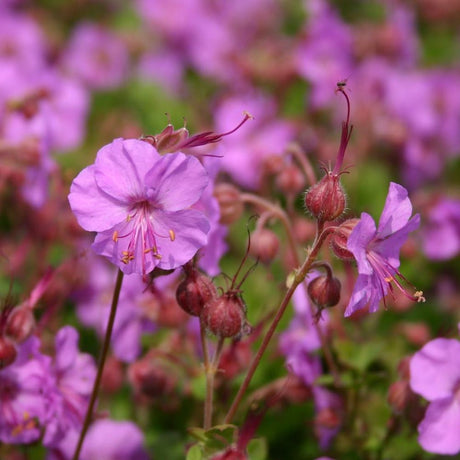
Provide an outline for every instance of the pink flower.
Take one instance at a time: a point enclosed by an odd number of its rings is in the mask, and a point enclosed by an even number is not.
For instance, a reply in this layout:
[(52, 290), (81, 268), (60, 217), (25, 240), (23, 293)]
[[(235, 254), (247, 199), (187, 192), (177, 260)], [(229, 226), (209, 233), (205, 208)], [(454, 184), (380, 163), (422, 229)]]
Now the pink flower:
[(460, 341), (453, 339), (438, 338), (429, 342), (412, 357), (410, 364), (410, 384), (413, 391), (421, 395), (430, 402), (424, 418), (418, 427), (419, 435), (419, 442), (426, 451), (439, 454), (452, 455), (460, 453)]
[(98, 232), (92, 247), (97, 254), (107, 257), (125, 273), (147, 274), (157, 267), (164, 269), (174, 269), (184, 264), (194, 256), (198, 249), (206, 244), (209, 222), (201, 212), (189, 209), (200, 197), (208, 182), (208, 174), (196, 158), (177, 153), (160, 156), (154, 147), (144, 141), (118, 139), (99, 150), (94, 164), (84, 169), (74, 180), (70, 190), (69, 199), (70, 205), (79, 223), (85, 230)]
[(404, 279), (398, 269), (400, 264), (399, 257), (399, 252), (409, 233), (418, 227), (420, 219), (418, 214), (410, 218), (412, 211), (412, 206), (405, 188), (395, 183), (390, 183), (387, 199), (377, 228), (371, 216), (366, 213), (361, 213), (361, 218), (349, 237), (347, 245), (357, 261), (359, 275), (344, 316), (348, 316), (369, 304), (369, 312), (377, 311), (380, 300), (393, 290), (392, 282), (404, 293), (412, 299), (417, 301), (424, 300), (420, 293), (415, 294), (420, 296), (416, 298), (407, 293), (399, 280)]

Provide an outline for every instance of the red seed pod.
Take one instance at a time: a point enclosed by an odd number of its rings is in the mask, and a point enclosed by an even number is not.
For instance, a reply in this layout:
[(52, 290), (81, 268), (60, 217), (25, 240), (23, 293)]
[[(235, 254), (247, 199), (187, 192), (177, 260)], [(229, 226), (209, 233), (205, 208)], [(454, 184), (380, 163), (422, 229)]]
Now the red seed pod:
[(32, 333), (35, 327), (35, 320), (33, 312), (30, 308), (24, 307), (19, 307), (14, 309), (8, 317), (5, 331), (6, 335), (12, 339), (17, 344), (21, 343), (27, 339)]
[(244, 208), (243, 203), (240, 197), (240, 191), (233, 185), (226, 183), (217, 184), (214, 189), (214, 195), (219, 204), (220, 210), (220, 222), (225, 225), (228, 225), (236, 221), (241, 217)]
[(229, 291), (207, 303), (202, 310), (200, 317), (207, 329), (217, 336), (226, 338), (230, 337), (234, 337), (241, 333), (246, 322), (245, 315), (245, 306), (240, 296), (232, 291)]
[(193, 316), (199, 316), (205, 304), (217, 297), (217, 291), (211, 279), (194, 268), (186, 269), (186, 277), (178, 286), (176, 292), (176, 299), (178, 304), (184, 311)]
[(279, 240), (276, 234), (272, 231), (268, 229), (264, 228), (259, 228), (254, 231), (252, 235), (251, 241), (250, 254), (257, 258), (265, 264), (269, 264), (275, 257), (278, 251), (279, 247)]
[(340, 176), (329, 170), (322, 179), (314, 185), (308, 189), (305, 195), (305, 203), (306, 207), (311, 214), (320, 221), (331, 221), (339, 217), (345, 209), (346, 205), (346, 195), (340, 183)]
[(16, 349), (12, 341), (6, 337), (0, 336), (0, 370), (1, 370), (12, 364), (16, 360), (17, 353)]
[(325, 275), (321, 275), (310, 282), (307, 289), (311, 299), (320, 309), (331, 307), (335, 305), (340, 301), (341, 282), (335, 277)]
[(301, 192), (305, 187), (305, 179), (302, 173), (298, 167), (294, 165), (288, 165), (276, 176), (276, 184), (279, 189), (286, 194), (296, 194)]
[(347, 245), (348, 239), (352, 231), (360, 219), (356, 218), (352, 218), (342, 223), (338, 228), (332, 235), (330, 241), (330, 246), (335, 255), (342, 260), (354, 260), (353, 254), (348, 250)]

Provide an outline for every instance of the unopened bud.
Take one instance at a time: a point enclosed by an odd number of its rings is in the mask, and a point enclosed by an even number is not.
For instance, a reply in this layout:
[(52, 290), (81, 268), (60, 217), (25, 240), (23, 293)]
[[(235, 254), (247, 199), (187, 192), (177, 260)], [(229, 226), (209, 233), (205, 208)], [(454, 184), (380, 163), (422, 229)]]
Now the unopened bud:
[(217, 297), (217, 291), (211, 279), (194, 268), (186, 269), (186, 277), (178, 286), (176, 292), (176, 300), (180, 307), (187, 313), (193, 316), (199, 316), (205, 304)]
[(342, 260), (354, 260), (354, 255), (348, 250), (347, 245), (348, 239), (352, 231), (360, 219), (356, 218), (352, 218), (342, 223), (338, 228), (332, 235), (330, 241), (330, 246), (335, 255)]
[(311, 281), (308, 285), (308, 293), (312, 301), (321, 309), (331, 307), (337, 304), (340, 300), (341, 282), (335, 277), (325, 275), (321, 275)]
[(316, 415), (314, 420), (315, 428), (320, 429), (334, 429), (338, 427), (341, 422), (341, 418), (338, 412), (331, 408), (326, 408), (319, 411)]
[(18, 307), (12, 311), (7, 320), (5, 333), (9, 337), (17, 344), (21, 343), (27, 339), (32, 333), (35, 327), (35, 319), (33, 313), (31, 309), (26, 307)]
[(223, 351), (219, 364), (219, 370), (222, 371), (223, 378), (227, 380), (232, 379), (241, 372), (249, 367), (252, 355), (250, 344), (248, 340), (242, 340), (240, 341), (234, 341), (231, 345)]
[(278, 174), (276, 180), (276, 184), (279, 189), (286, 194), (297, 194), (305, 188), (305, 179), (302, 173), (299, 168), (294, 165), (288, 165)]
[(220, 210), (220, 224), (228, 225), (236, 221), (241, 217), (244, 208), (243, 203), (240, 197), (240, 191), (234, 186), (230, 184), (217, 184), (214, 189), (214, 195), (219, 204)]
[(346, 206), (346, 195), (340, 183), (340, 176), (329, 171), (321, 180), (307, 190), (305, 197), (305, 203), (306, 207), (311, 214), (320, 221), (332, 221), (339, 217), (343, 212)]
[(0, 370), (1, 370), (10, 365), (15, 361), (17, 354), (16, 348), (11, 340), (6, 337), (0, 336)]
[(101, 381), (101, 385), (104, 391), (111, 394), (116, 393), (122, 387), (124, 378), (124, 373), (123, 368), (120, 361), (113, 356), (109, 356), (106, 361), (104, 367)]
[(236, 293), (228, 292), (212, 300), (205, 305), (200, 316), (207, 329), (217, 336), (226, 338), (231, 337), (235, 337), (241, 333), (246, 322), (245, 313), (245, 307), (241, 297)]
[(138, 394), (151, 398), (155, 398), (170, 394), (173, 392), (175, 385), (175, 379), (164, 369), (160, 365), (156, 364), (150, 359), (142, 359), (130, 365), (128, 372), (128, 378)]
[(277, 253), (279, 248), (279, 240), (276, 234), (272, 231), (268, 229), (264, 228), (259, 228), (254, 231), (251, 238), (250, 254), (256, 258), (260, 259), (263, 263), (268, 264), (273, 260)]
[(387, 398), (388, 402), (395, 412), (402, 412), (406, 407), (410, 397), (411, 392), (408, 380), (401, 380), (397, 381), (390, 385)]

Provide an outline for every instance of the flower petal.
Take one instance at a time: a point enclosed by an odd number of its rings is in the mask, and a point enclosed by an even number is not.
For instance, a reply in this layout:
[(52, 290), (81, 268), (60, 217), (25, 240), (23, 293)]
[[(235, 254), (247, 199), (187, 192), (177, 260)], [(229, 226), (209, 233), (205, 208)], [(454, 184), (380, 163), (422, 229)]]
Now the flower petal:
[(358, 265), (358, 272), (361, 274), (369, 275), (373, 273), (373, 269), (367, 258), (367, 248), (374, 237), (376, 233), (376, 227), (374, 221), (370, 215), (364, 212), (363, 212), (359, 221), (352, 231), (348, 239), (347, 248), (353, 253)]
[(438, 338), (429, 342), (419, 351), (415, 353), (410, 362), (410, 384), (413, 391), (421, 395), (429, 401), (449, 397), (453, 394), (454, 390), (460, 381), (460, 341), (453, 339)]
[(99, 189), (94, 178), (95, 166), (91, 165), (80, 172), (71, 185), (70, 192), (68, 199), (72, 210), (76, 217), (78, 222), (85, 230), (92, 231), (104, 231), (110, 228), (122, 220), (126, 218), (127, 211), (124, 204), (112, 198)]
[(158, 239), (158, 250), (162, 257), (158, 265), (161, 269), (172, 269), (181, 266), (187, 262), (195, 255), (197, 251), (207, 243), (207, 235), (210, 227), (209, 222), (205, 216), (200, 212), (195, 210), (185, 210), (172, 213), (160, 212), (155, 213), (155, 227), (160, 235), (169, 235), (171, 230), (174, 232), (174, 241), (168, 238)]
[(200, 197), (208, 182), (208, 176), (206, 171), (199, 161), (195, 157), (187, 156), (181, 153), (164, 155), (152, 169), (145, 175), (145, 184), (150, 194), (149, 199), (155, 203), (155, 205), (167, 211), (178, 211), (188, 207), (195, 203)]
[(359, 275), (355, 283), (353, 291), (348, 305), (343, 316), (347, 317), (351, 316), (354, 312), (361, 309), (365, 307), (370, 300), (372, 287), (371, 276), (367, 275)]
[(135, 139), (115, 139), (113, 142), (100, 149), (95, 160), (95, 180), (100, 189), (115, 199), (128, 204), (137, 198), (143, 198), (145, 193), (144, 179), (148, 171), (152, 169), (162, 158), (158, 153), (155, 148), (146, 142)]
[(422, 421), (418, 426), (419, 434), (419, 442), (424, 450), (438, 454), (453, 455), (460, 452), (460, 404), (456, 398), (445, 398), (445, 399), (433, 401), (429, 406)]
[(408, 197), (408, 193), (405, 188), (398, 184), (391, 182), (385, 204), (379, 221), (378, 232), (380, 238), (384, 238), (404, 227), (407, 223), (412, 213), (412, 205)]

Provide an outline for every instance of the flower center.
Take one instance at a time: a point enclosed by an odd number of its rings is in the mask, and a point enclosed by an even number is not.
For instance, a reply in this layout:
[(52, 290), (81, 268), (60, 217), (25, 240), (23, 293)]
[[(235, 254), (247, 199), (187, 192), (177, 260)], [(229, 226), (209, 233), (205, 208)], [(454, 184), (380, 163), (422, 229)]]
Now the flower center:
[(145, 258), (149, 254), (156, 259), (160, 260), (162, 256), (159, 251), (157, 240), (159, 238), (166, 238), (171, 241), (175, 241), (175, 230), (169, 229), (167, 235), (163, 235), (157, 232), (154, 225), (155, 219), (155, 210), (157, 209), (150, 200), (143, 199), (134, 203), (127, 215), (126, 220), (119, 229), (114, 231), (112, 237), (113, 241), (117, 242), (121, 239), (128, 238), (129, 242), (121, 252), (121, 263), (128, 264), (137, 257), (142, 256), (143, 269), (145, 272)]

